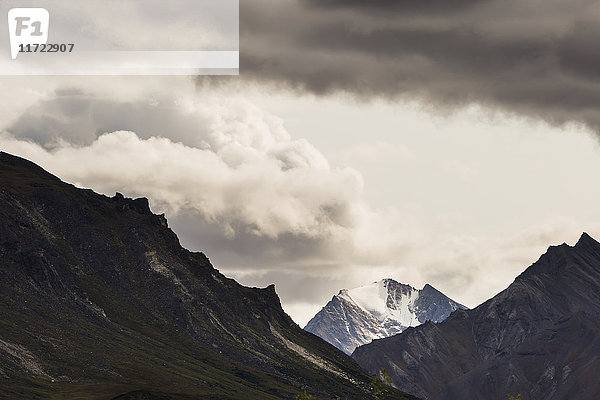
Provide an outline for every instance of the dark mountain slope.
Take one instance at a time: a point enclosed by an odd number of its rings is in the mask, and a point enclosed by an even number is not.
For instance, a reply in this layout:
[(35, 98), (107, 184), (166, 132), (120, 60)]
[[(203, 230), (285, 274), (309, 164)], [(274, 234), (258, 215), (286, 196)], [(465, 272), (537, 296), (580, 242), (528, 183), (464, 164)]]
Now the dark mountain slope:
[(600, 392), (600, 382), (595, 378), (600, 366), (600, 244), (584, 233), (574, 248), (565, 244), (551, 248), (504, 291), (473, 310), (455, 312), (441, 324), (428, 323), (393, 337), (375, 341), (356, 350), (352, 356), (363, 366), (373, 371), (385, 367), (393, 379), (394, 386), (430, 399), (506, 399), (508, 394), (520, 393), (528, 400), (577, 398), (578, 400), (597, 399)]
[[(244, 287), (220, 274), (202, 253), (193, 253), (183, 249), (164, 218), (151, 212), (146, 199), (127, 199), (120, 195), (110, 198), (66, 184), (30, 162), (0, 152), (0, 399), (13, 399), (268, 399), (293, 398), (304, 386), (318, 398), (366, 399), (370, 379), (352, 359), (315, 336), (300, 329), (283, 311), (273, 286), (263, 289)], [(393, 391), (392, 398), (403, 398), (399, 392)]]

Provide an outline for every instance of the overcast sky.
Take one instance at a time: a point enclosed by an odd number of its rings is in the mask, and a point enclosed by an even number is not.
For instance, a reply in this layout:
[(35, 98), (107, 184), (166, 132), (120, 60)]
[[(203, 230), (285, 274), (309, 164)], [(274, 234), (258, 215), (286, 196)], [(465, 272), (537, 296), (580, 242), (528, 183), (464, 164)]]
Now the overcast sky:
[(243, 0), (240, 11), (241, 77), (210, 78), (174, 77), (126, 77), (0, 78), (0, 149), (31, 159), (67, 181), (110, 195), (117, 190), (127, 195), (149, 197), (154, 212), (166, 212), (170, 224), (187, 248), (204, 251), (219, 270), (247, 285), (260, 286), (275, 283), (284, 307), (301, 326), (342, 288), (359, 286), (387, 276), (420, 288), (427, 282), (471, 308), (502, 290), (552, 244), (574, 243), (584, 230), (600, 239), (600, 203), (598, 130), (600, 125), (599, 44), (600, 1), (518, 0), (442, 1)]

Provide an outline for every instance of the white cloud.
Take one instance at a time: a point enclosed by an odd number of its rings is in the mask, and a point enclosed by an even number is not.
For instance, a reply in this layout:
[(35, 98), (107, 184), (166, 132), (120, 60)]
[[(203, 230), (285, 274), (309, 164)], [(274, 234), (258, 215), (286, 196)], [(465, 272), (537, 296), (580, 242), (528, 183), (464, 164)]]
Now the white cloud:
[[(117, 190), (132, 196), (148, 196), (155, 208), (173, 217), (184, 213), (211, 227), (211, 236), (217, 227), (224, 242), (237, 252), (235, 240), (258, 241), (269, 247), (255, 264), (269, 254), (285, 265), (344, 265), (350, 262), (376, 260), (390, 264), (419, 231), (413, 210), (373, 210), (364, 199), (362, 176), (352, 168), (332, 167), (322, 153), (305, 139), (293, 139), (283, 126), (282, 121), (240, 98), (225, 98), (218, 95), (203, 96), (184, 90), (171, 97), (164, 95), (147, 97), (121, 89), (125, 94), (113, 100), (101, 87), (90, 85), (80, 90), (46, 90), (44, 96), (27, 104), (21, 118), (5, 127), (0, 143), (5, 150), (31, 159), (65, 180), (111, 195)], [(103, 127), (114, 125), (115, 113), (127, 110), (127, 121), (124, 115), (120, 122), (137, 130), (107, 132), (97, 136)], [(55, 131), (71, 133), (49, 139), (43, 135), (50, 119), (56, 122)], [(121, 97), (136, 99), (126, 103)]]
[(262, 141), (259, 146), (231, 137), (210, 149), (200, 149), (173, 142), (166, 138), (141, 139), (133, 132), (119, 131), (101, 135), (90, 146), (78, 146), (63, 142), (51, 152), (34, 143), (28, 143), (5, 136), (1, 139), (3, 148), (31, 159), (66, 180), (110, 194), (118, 189), (139, 195), (148, 195), (154, 203), (174, 213), (192, 208), (209, 221), (219, 221), (231, 236), (236, 229), (247, 229), (256, 235), (274, 238), (283, 233), (290, 233), (308, 236), (327, 236), (353, 222), (351, 214), (360, 192), (361, 180), (354, 171), (347, 169), (330, 169), (327, 164), (311, 146), (302, 142), (298, 145), (288, 137), (267, 147)]
[[(600, 225), (577, 215), (551, 221), (543, 215), (535, 219), (543, 222), (529, 229), (495, 228), (500, 218), (522, 219), (523, 210), (507, 207), (504, 200), (491, 196), (468, 203), (475, 185), (496, 188), (493, 177), (509, 180), (502, 163), (484, 178), (478, 164), (462, 160), (471, 148), (459, 151), (448, 144), (439, 148), (462, 163), (448, 166), (458, 175), (474, 182), (454, 204), (469, 204), (465, 208), (440, 206), (459, 192), (447, 174), (437, 174), (438, 158), (426, 141), (406, 145), (378, 139), (344, 147), (340, 136), (335, 136), (343, 150), (330, 152), (329, 159), (307, 140), (295, 138), (286, 130), (283, 121), (237, 95), (199, 92), (186, 80), (122, 80), (110, 78), (110, 84), (88, 80), (48, 80), (36, 86), (36, 90), (15, 90), (20, 85), (3, 83), (4, 92), (18, 92), (8, 108), (1, 110), (0, 149), (32, 160), (67, 181), (111, 195), (117, 190), (129, 196), (148, 196), (155, 212), (167, 212), (168, 221), (188, 248), (205, 251), (218, 268), (245, 284), (263, 286), (275, 282), (285, 308), (301, 324), (342, 287), (353, 287), (388, 276), (419, 287), (428, 282), (467, 306), (474, 306), (503, 289), (550, 244), (576, 240), (583, 229), (600, 238)], [(393, 206), (374, 208), (367, 200), (364, 178), (356, 169), (334, 165), (359, 166), (373, 164), (378, 185), (401, 189), (402, 197), (417, 193), (419, 201), (393, 201)], [(482, 214), (490, 219), (481, 222), (482, 233), (457, 227), (465, 217)], [(569, 177), (573, 190), (586, 184), (584, 177)], [(404, 175), (387, 169), (407, 165)], [(52, 139), (45, 133), (51, 126), (56, 134)], [(425, 204), (427, 199), (434, 199), (437, 209)], [(548, 188), (556, 174), (548, 174)], [(519, 193), (519, 185), (507, 192)], [(527, 171), (528, 163), (516, 168)], [(461, 141), (474, 142), (470, 136)]]

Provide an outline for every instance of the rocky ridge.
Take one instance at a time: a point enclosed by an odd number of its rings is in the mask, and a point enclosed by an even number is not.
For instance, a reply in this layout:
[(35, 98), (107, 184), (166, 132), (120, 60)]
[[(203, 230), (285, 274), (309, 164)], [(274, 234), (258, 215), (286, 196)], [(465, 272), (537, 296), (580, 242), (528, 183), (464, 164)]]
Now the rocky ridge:
[(378, 340), (356, 349), (353, 356), (362, 366), (373, 372), (385, 367), (396, 387), (427, 399), (450, 400), (504, 400), (511, 394), (521, 394), (524, 399), (537, 400), (567, 399), (596, 400), (600, 391), (600, 382), (595, 378), (600, 365), (600, 289), (600, 244), (585, 232), (574, 247), (566, 244), (550, 247), (540, 259), (521, 274), (506, 290), (474, 309), (457, 311), (440, 324), (427, 323), (390, 338)]
[(356, 347), (369, 343), (373, 340), (393, 336), (412, 326), (417, 326), (428, 321), (440, 322), (450, 315), (454, 310), (467, 308), (452, 300), (428, 284), (420, 290), (388, 278), (354, 289), (343, 289), (307, 323), (304, 329), (319, 336), (348, 354), (352, 353)]

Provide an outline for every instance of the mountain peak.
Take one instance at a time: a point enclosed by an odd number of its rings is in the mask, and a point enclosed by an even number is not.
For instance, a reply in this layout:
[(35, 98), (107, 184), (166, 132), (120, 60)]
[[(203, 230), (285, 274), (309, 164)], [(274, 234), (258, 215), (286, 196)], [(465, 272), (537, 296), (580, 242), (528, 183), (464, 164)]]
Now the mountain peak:
[(577, 243), (576, 243), (574, 247), (576, 248), (595, 247), (600, 246), (600, 243), (593, 238), (587, 233), (583, 232)]
[(515, 280), (519, 280), (542, 274), (550, 274), (554, 275), (564, 270), (567, 265), (579, 265), (579, 262), (573, 261), (584, 253), (592, 253), (600, 256), (600, 244), (584, 231), (577, 243), (573, 247), (565, 243), (555, 246), (550, 246), (546, 252), (533, 264), (529, 267), (520, 275)]
[(357, 346), (368, 343), (375, 339), (391, 336), (401, 332), (409, 327), (418, 325), (430, 320), (439, 322), (447, 317), (452, 311), (465, 307), (450, 299), (430, 285), (426, 285), (421, 291), (409, 285), (398, 282), (391, 278), (384, 278), (360, 287), (349, 289), (343, 289), (320, 311), (308, 322), (305, 329), (319, 336), (350, 355)]
[(422, 291), (430, 291), (439, 292), (439, 290), (438, 290), (434, 287), (428, 283), (426, 283), (423, 288)]
[(600, 361), (597, 356), (600, 340), (600, 243), (584, 232), (575, 246), (565, 244), (553, 246), (522, 274), (505, 290), (472, 310), (458, 311), (440, 324), (425, 324), (407, 330), (401, 334), (360, 347), (352, 354), (359, 364), (374, 373), (386, 367), (395, 387), (404, 388), (423, 398), (446, 400), (469, 399), (506, 399), (507, 393), (526, 393), (528, 399), (573, 398), (590, 400), (599, 398), (600, 384), (590, 371), (600, 369)]

